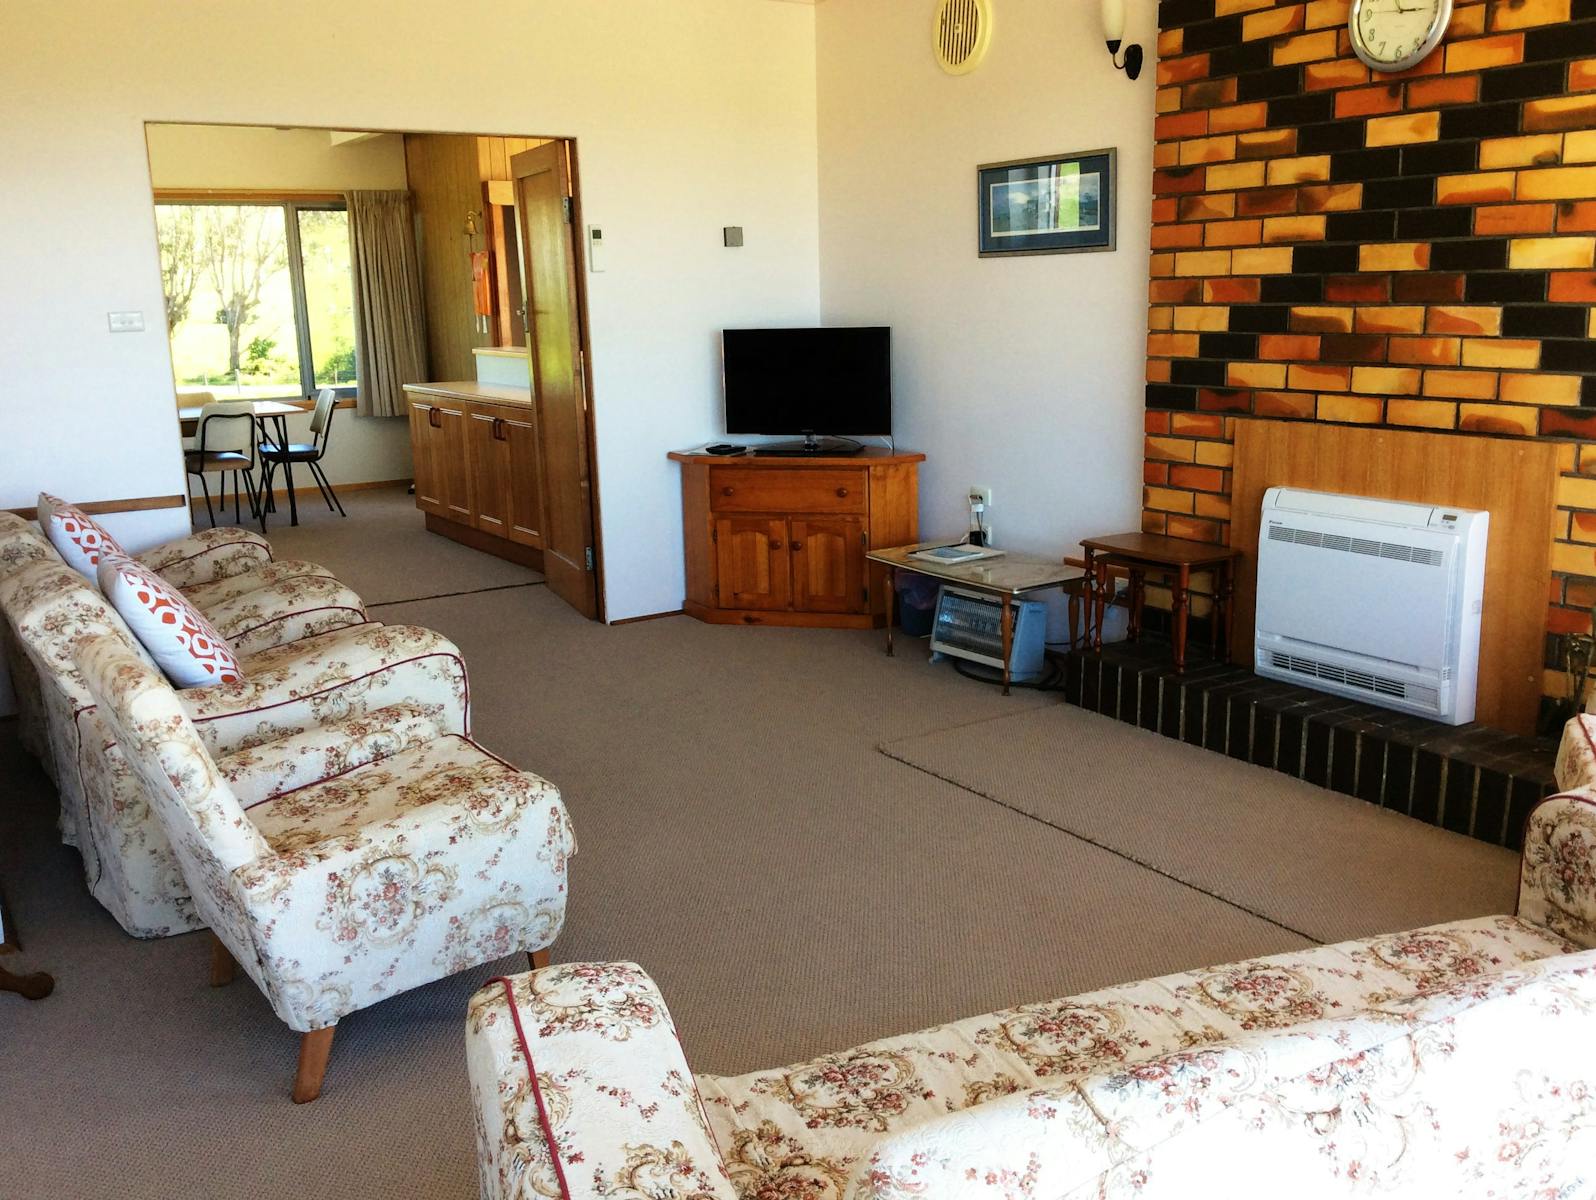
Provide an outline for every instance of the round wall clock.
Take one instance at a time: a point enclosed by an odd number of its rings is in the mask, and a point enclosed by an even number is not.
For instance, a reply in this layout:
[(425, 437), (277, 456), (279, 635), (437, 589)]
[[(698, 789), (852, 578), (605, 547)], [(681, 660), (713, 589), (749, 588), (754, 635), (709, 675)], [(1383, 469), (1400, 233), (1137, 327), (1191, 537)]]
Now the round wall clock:
[(1416, 64), (1431, 52), (1443, 37), (1452, 15), (1452, 0), (1354, 0), (1349, 17), (1349, 30), (1352, 47), (1359, 58), (1374, 70), (1385, 72), (1400, 71)]

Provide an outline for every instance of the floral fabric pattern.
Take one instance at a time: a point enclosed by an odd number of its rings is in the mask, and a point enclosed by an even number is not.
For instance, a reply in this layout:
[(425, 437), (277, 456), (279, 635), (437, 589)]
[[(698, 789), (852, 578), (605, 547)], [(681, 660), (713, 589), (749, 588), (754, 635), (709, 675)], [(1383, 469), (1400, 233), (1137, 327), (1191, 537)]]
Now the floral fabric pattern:
[(1596, 792), (1551, 797), (1532, 810), (1528, 822), (1521, 864), (1519, 915), (1583, 947), (1596, 949)]
[(1566, 792), (1596, 789), (1596, 715), (1579, 714), (1565, 724), (1559, 745), (1554, 772), (1558, 788)]
[(186, 590), (192, 585), (209, 583), (255, 569), (273, 560), (272, 548), (264, 536), (252, 531), (235, 527), (214, 527), (161, 545), (134, 556), (144, 565), (159, 574), (174, 586)]
[(297, 1032), (323, 1028), (386, 997), (514, 952), (539, 950), (553, 941), (563, 921), (568, 858), (576, 847), (563, 806), (552, 784), (509, 767), (462, 736), (443, 737), (245, 809), (201, 739), (177, 693), (114, 637), (99, 637), (81, 647), (78, 662), (103, 723), (141, 783), (191, 892), (195, 910), (262, 990), (279, 1018)]

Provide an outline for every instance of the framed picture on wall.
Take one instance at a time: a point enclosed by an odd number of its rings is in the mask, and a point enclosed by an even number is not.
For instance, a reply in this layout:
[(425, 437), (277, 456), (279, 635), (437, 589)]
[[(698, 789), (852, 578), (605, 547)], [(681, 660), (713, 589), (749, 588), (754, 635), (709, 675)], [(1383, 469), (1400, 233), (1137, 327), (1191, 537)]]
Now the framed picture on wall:
[(1116, 198), (1115, 179), (1116, 150), (1108, 149), (982, 165), (978, 167), (979, 199), (979, 253), (981, 257), (1114, 250)]

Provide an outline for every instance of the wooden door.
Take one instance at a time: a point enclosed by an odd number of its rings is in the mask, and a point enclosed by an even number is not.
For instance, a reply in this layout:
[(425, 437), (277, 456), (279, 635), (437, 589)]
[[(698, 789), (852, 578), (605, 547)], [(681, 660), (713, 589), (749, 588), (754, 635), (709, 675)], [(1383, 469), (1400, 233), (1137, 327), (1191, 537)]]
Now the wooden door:
[(507, 454), (508, 490), (506, 535), (513, 541), (536, 548), (543, 548), (541, 471), (535, 427), (530, 420), (505, 416), (501, 422), (501, 430)]
[(442, 510), (440, 515), (462, 524), (471, 525), (473, 520), (472, 485), (468, 431), (468, 419), (464, 406), (439, 403), (434, 408), (436, 415), (432, 423), (433, 469)]
[(549, 589), (591, 619), (599, 614), (587, 403), (574, 231), (574, 202), (567, 143), (557, 141), (514, 155), (510, 165), (515, 185), (517, 225), (523, 262), (522, 279), (527, 298), (529, 357), (541, 459), (544, 569)]
[(509, 445), (502, 430), (503, 422), (494, 411), (471, 409), (467, 415), (468, 458), (471, 482), (472, 522), (475, 527), (498, 536), (508, 536), (510, 487)]
[(445, 508), (441, 497), (436, 462), (436, 430), (432, 427), (434, 408), (431, 404), (412, 402), (409, 407), (409, 415), (412, 450), (414, 491), (416, 506), (422, 511), (441, 516), (445, 515)]
[(791, 558), (788, 543), (788, 529), (786, 520), (758, 517), (720, 517), (715, 522), (715, 537), (719, 606), (731, 609), (781, 610), (789, 607), (791, 592)]
[(869, 611), (869, 599), (864, 577), (865, 527), (863, 517), (828, 517), (824, 518), (793, 518), (790, 525), (793, 585), (793, 607), (796, 611), (846, 613)]

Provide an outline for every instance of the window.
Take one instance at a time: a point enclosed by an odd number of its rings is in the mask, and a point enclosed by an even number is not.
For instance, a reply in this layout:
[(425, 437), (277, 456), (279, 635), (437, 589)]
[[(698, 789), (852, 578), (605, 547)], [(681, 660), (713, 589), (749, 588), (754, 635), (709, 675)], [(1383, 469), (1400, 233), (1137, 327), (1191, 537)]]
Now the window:
[(326, 385), (352, 394), (355, 384), (354, 323), (347, 213), (339, 203), (289, 201), (235, 202), (157, 202), (156, 210), (162, 277), (175, 380), (180, 390), (206, 390), (220, 397), (269, 398), (307, 397)]

